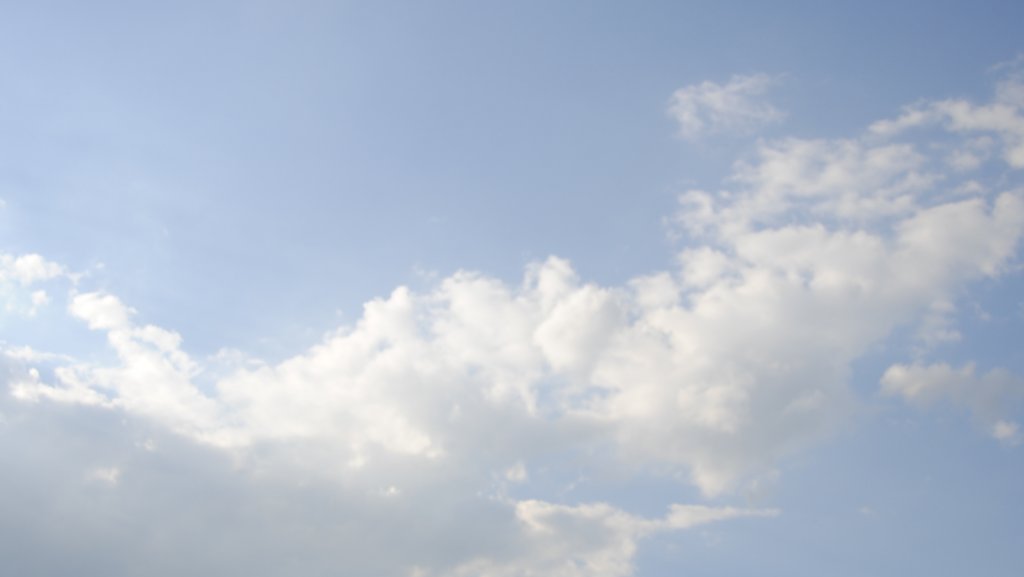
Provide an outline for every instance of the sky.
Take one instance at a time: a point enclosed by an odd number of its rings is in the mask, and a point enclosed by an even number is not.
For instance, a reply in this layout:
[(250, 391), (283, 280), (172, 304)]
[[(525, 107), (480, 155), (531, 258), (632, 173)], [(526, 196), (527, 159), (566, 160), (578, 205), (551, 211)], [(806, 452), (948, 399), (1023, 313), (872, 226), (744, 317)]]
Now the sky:
[(0, 573), (15, 575), (359, 575), (389, 577), (611, 577), (676, 575), (899, 576), (1017, 576), (1024, 565), (1024, 93), (1024, 4), (1017, 2), (272, 2), (42, 2), (0, 4)]

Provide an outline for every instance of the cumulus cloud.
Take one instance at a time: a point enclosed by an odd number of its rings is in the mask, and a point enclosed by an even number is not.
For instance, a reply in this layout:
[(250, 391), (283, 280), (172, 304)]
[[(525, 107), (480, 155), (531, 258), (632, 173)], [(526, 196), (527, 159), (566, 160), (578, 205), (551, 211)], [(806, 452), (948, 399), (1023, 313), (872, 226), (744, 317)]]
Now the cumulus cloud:
[(422, 294), (403, 287), (366, 305), (362, 319), (282, 363), (238, 366), (202, 389), (196, 383), (204, 367), (181, 350), (181, 336), (160, 327), (135, 325), (132, 311), (111, 294), (74, 294), (68, 310), (95, 330), (104, 331), (121, 364), (113, 366), (72, 365), (55, 371), (55, 383), (29, 382), (18, 385), (21, 398), (78, 399), (146, 415), (185, 435), (224, 448), (242, 449), (268, 443), (327, 443), (339, 454), (338, 467), (363, 468), (380, 452), (418, 460), (454, 462), (501, 472), (537, 457), (536, 439), (544, 437), (544, 451), (579, 445), (606, 446), (625, 463), (677, 467), (708, 495), (728, 492), (742, 479), (769, 470), (778, 457), (829, 434), (856, 406), (846, 383), (850, 364), (900, 326), (915, 323), (927, 344), (957, 334), (942, 312), (954, 308), (954, 296), (972, 280), (999, 275), (1014, 256), (1024, 227), (1024, 198), (1015, 190), (953, 198), (941, 193), (947, 179), (943, 151), (911, 142), (880, 142), (873, 130), (860, 139), (763, 141), (751, 159), (737, 163), (729, 191), (683, 193), (677, 223), (690, 237), (678, 269), (635, 279), (619, 288), (583, 282), (565, 259), (553, 258), (530, 267), (518, 287), (474, 272), (457, 272)]
[(706, 135), (727, 132), (746, 132), (763, 125), (781, 120), (784, 116), (783, 112), (760, 99), (778, 79), (764, 74), (734, 75), (725, 85), (707, 81), (678, 89), (673, 93), (668, 110), (670, 116), (678, 122), (680, 137), (691, 139)]
[(41, 281), (52, 279), (66, 274), (65, 268), (59, 264), (48, 260), (37, 254), (29, 254), (17, 256), (6, 254), (0, 254), (0, 281), (14, 281), (23, 285), (29, 285)]
[[(693, 189), (682, 194), (675, 222), (686, 242), (675, 266), (610, 287), (584, 281), (567, 260), (555, 257), (530, 265), (517, 284), (462, 270), (419, 292), (403, 287), (365, 304), (362, 317), (280, 363), (222, 354), (215, 367), (186, 353), (179, 333), (141, 322), (138, 314), (111, 293), (71, 293), (68, 313), (105, 336), (116, 362), (53, 360), (52, 371), (28, 367), (9, 376), (10, 390), (19, 401), (72, 403), (122, 414), (227, 456), (238, 469), (266, 481), (328, 485), (341, 501), (337, 512), (370, 524), (410, 548), (383, 574), (444, 575), (629, 575), (638, 541), (649, 534), (715, 520), (774, 512), (675, 505), (664, 519), (641, 518), (613, 504), (561, 502), (556, 497), (510, 498), (515, 489), (534, 487), (535, 471), (571, 479), (606, 466), (637, 474), (653, 471), (686, 478), (706, 496), (727, 496), (745, 483), (774, 471), (779, 458), (820, 440), (848, 421), (860, 402), (848, 383), (852, 364), (904, 326), (927, 347), (954, 339), (956, 299), (976, 280), (1001, 276), (1013, 265), (1024, 229), (1024, 195), (1002, 174), (997, 179), (972, 160), (949, 162), (951, 151), (981, 150), (980, 138), (1003, 142), (1003, 154), (974, 157), (981, 165), (999, 157), (1011, 169), (1017, 166), (1004, 120), (1021, 114), (1012, 89), (1001, 86), (993, 104), (919, 105), (894, 121), (874, 125), (863, 135), (842, 139), (787, 139), (760, 142), (715, 192)], [(893, 366), (883, 378), (883, 390), (923, 404), (938, 397), (968, 407), (1000, 441), (1015, 442), (1019, 425), (994, 407), (1020, 389), (1018, 379), (1002, 373), (979, 376), (940, 365)], [(675, 94), (676, 117), (693, 135), (773, 119), (779, 113), (749, 100), (769, 84), (767, 77), (741, 77), (724, 86), (703, 84)], [(444, 507), (446, 520), (427, 523), (422, 535), (399, 520), (431, 517), (431, 507)], [(929, 121), (942, 136), (934, 141), (904, 138), (909, 128)], [(431, 535), (446, 535), (467, 546), (426, 554)], [(486, 516), (490, 533), (482, 536), (470, 518)], [(364, 537), (373, 552), (383, 547), (371, 531)], [(118, 489), (130, 483), (126, 468)]]

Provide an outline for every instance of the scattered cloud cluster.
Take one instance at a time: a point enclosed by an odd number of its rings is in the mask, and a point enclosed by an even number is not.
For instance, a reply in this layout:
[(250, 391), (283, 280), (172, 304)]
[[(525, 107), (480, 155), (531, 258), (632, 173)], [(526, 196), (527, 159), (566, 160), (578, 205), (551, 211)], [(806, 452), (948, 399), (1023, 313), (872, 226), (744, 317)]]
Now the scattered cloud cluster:
[(46, 290), (39, 288), (27, 292), (22, 290), (11, 290), (15, 287), (23, 289), (41, 282), (67, 276), (68, 274), (64, 267), (37, 254), (29, 254), (17, 256), (6, 254), (0, 254), (0, 299), (5, 300), (5, 312), (34, 316), (39, 309), (50, 303), (50, 297)]
[[(1012, 79), (1000, 84), (992, 104), (955, 101), (920, 104), (851, 138), (763, 140), (718, 189), (684, 191), (674, 222), (686, 241), (675, 267), (608, 288), (581, 280), (568, 261), (554, 257), (530, 266), (519, 284), (461, 270), (421, 293), (399, 286), (389, 296), (369, 301), (357, 323), (339, 328), (316, 345), (276, 364), (225, 351), (217, 369), (185, 351), (179, 333), (136, 321), (139, 314), (109, 292), (69, 292), (69, 315), (104, 335), (117, 361), (104, 363), (7, 348), (9, 393), (21, 403), (72, 404), (137, 420), (229, 458), (240, 470), (266, 482), (310, 482), (340, 499), (331, 510), (355, 519), (373, 518), (365, 547), (377, 550), (423, 540), (419, 530), (446, 535), (470, 548), (430, 554), (424, 545), (407, 547), (382, 574), (426, 576), (629, 576), (638, 541), (649, 534), (737, 517), (777, 515), (777, 511), (674, 504), (660, 520), (637, 516), (612, 503), (567, 503), (558, 495), (517, 499), (517, 488), (532, 488), (534, 468), (545, 467), (566, 476), (603, 467), (681, 475), (707, 496), (726, 496), (772, 472), (780, 458), (827, 436), (856, 413), (859, 401), (849, 385), (850, 365), (905, 326), (928, 347), (956, 335), (949, 313), (970, 282), (1004, 275), (1014, 262), (1024, 229), (1024, 195), (1004, 170), (1024, 167), (1021, 87)], [(891, 366), (881, 379), (883, 391), (922, 406), (939, 399), (967, 408), (1000, 440), (1014, 444), (1021, 436), (1004, 400), (1021, 396), (1021, 379), (999, 369), (975, 377), (973, 365), (958, 371), (940, 363)], [(780, 112), (755, 100), (773, 81), (761, 74), (677, 90), (670, 111), (687, 137), (777, 120)], [(35, 282), (65, 274), (63, 268), (33, 256), (0, 258), (0, 279), (31, 291)], [(131, 468), (103, 461), (87, 468), (86, 479), (118, 491), (131, 483)], [(906, 139), (909, 130), (928, 125), (943, 137)], [(424, 519), (424, 529), (402, 526), (408, 518)], [(481, 515), (491, 524), (483, 537), (477, 529)]]
[(1021, 111), (1024, 106), (1024, 73), (1014, 69), (998, 82), (993, 101), (984, 105), (976, 106), (964, 100), (957, 99), (920, 103), (906, 107), (899, 117), (874, 123), (870, 128), (870, 132), (881, 137), (891, 137), (912, 130), (938, 126), (947, 131), (969, 137), (950, 155), (950, 163), (954, 169), (969, 170), (980, 165), (989, 151), (993, 148), (993, 138), (1001, 142), (1001, 156), (1008, 165), (1014, 168), (1024, 168), (1024, 116)]

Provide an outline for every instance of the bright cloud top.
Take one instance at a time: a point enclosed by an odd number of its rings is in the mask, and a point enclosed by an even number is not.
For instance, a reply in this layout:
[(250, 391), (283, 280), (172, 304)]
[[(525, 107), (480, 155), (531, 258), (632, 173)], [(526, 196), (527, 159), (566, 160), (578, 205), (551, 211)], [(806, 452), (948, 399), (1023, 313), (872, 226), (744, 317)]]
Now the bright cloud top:
[[(114, 295), (101, 292), (71, 292), (68, 313), (104, 335), (118, 360), (108, 364), (51, 357), (51, 377), (30, 362), (11, 380), (10, 391), (20, 401), (73, 403), (118, 411), (231, 455), (245, 468), (274, 476), (315, 475), (345, 494), (369, 494), (402, 502), (415, 515), (426, 498), (452, 504), (458, 494), (475, 494), (502, 511), (503, 543), (429, 564), (410, 551), (395, 562), (409, 575), (564, 575), (629, 576), (637, 541), (648, 534), (736, 517), (774, 515), (776, 511), (676, 505), (661, 519), (641, 518), (607, 503), (561, 505), (556, 494), (538, 500), (509, 498), (509, 483), (531, 487), (533, 469), (563, 455), (574, 455), (562, 474), (608, 466), (681, 473), (707, 496), (727, 495), (773, 470), (780, 458), (825, 437), (854, 416), (861, 401), (848, 385), (851, 364), (901, 327), (918, 328), (926, 352), (937, 327), (949, 331), (949, 313), (972, 281), (1003, 275), (1014, 262), (1024, 227), (1024, 197), (1009, 169), (1024, 167), (1021, 86), (1012, 78), (999, 85), (995, 101), (980, 105), (961, 100), (917, 105), (895, 120), (877, 122), (864, 135), (835, 140), (786, 139), (759, 143), (751, 158), (737, 162), (724, 190), (683, 192), (675, 221), (687, 241), (675, 267), (608, 288), (581, 280), (568, 261), (553, 257), (529, 267), (521, 284), (509, 284), (475, 272), (459, 271), (423, 293), (403, 287), (366, 304), (361, 319), (330, 334), (319, 344), (277, 364), (226, 352), (217, 363), (192, 358), (172, 330), (136, 322), (136, 313)], [(883, 391), (916, 403), (943, 398), (970, 409), (999, 440), (1019, 440), (1018, 426), (1002, 400), (1020, 397), (1020, 380), (1000, 369), (976, 378), (973, 368), (893, 365), (882, 378)], [(770, 77), (758, 75), (682, 88), (673, 95), (672, 113), (686, 137), (777, 120), (780, 112), (754, 100), (770, 86)], [(28, 287), (64, 271), (35, 257), (3, 257), (3, 279)], [(106, 465), (91, 477), (121, 486), (132, 472)], [(931, 128), (921, 139), (902, 139), (910, 128)]]

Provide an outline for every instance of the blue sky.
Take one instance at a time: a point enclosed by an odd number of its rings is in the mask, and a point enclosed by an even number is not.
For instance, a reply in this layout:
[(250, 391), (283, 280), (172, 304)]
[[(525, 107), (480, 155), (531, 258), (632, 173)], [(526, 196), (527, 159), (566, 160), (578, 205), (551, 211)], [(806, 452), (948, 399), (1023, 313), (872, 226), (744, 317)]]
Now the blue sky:
[(0, 375), (0, 568), (11, 574), (345, 574), (415, 576), (838, 575), (1016, 575), (1023, 564), (1024, 416), (1024, 287), (1019, 248), (1024, 229), (1024, 49), (1017, 30), (1024, 8), (1013, 2), (783, 3), (212, 2), (174, 5), (44, 2), (5, 6), (0, 21)]

